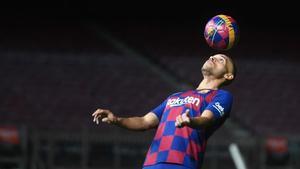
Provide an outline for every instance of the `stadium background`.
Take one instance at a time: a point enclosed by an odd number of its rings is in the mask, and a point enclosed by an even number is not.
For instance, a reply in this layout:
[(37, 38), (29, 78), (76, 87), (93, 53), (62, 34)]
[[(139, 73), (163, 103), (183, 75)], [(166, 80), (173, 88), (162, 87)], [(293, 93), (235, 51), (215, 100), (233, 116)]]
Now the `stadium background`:
[(200, 3), (176, 2), (169, 3), (143, 2), (139, 3), (119, 2), (93, 2), (49, 1), (42, 4), (31, 3), (1, 5), (0, 46), (0, 160), (0, 168), (26, 168), (41, 169), (64, 168), (103, 168), (111, 169), (140, 168), (154, 131), (140, 132), (136, 133), (103, 124), (96, 126), (92, 121), (91, 113), (98, 107), (107, 108), (121, 116), (142, 115), (155, 107), (170, 94), (182, 90), (195, 88), (201, 80), (200, 68), (207, 57), (216, 52), (208, 47), (203, 38), (203, 30), (206, 22), (213, 16), (221, 13), (233, 16), (240, 26), (240, 40), (237, 46), (226, 53), (233, 57), (237, 65), (238, 73), (236, 81), (227, 88), (235, 95), (235, 101), (230, 120), (210, 139), (204, 164), (204, 169), (213, 169), (217, 168), (230, 169), (236, 168), (228, 148), (233, 143), (237, 144), (247, 167), (251, 169), (280, 168), (299, 168), (300, 146), (299, 134), (300, 130), (299, 119), (299, 93), (297, 88), (300, 84), (299, 73), (299, 25), (296, 6), (288, 2), (282, 3), (262, 4), (258, 1), (245, 2), (231, 1), (222, 2), (214, 1)]

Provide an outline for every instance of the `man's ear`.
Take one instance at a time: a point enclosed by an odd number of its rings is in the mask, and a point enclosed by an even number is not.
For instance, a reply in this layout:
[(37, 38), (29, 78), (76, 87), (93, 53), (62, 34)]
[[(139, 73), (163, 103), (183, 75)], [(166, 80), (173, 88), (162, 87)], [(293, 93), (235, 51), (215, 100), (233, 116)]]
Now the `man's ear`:
[(224, 73), (224, 78), (227, 80), (232, 80), (234, 77), (235, 76), (231, 73), (226, 73), (225, 75)]

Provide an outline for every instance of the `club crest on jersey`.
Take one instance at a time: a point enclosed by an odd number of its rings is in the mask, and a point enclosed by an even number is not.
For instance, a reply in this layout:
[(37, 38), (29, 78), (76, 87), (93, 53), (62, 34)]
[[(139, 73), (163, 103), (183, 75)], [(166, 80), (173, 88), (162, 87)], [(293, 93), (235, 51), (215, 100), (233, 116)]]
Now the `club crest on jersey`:
[(197, 107), (200, 103), (200, 99), (198, 98), (193, 97), (189, 96), (186, 97), (181, 99), (182, 98), (178, 98), (180, 97), (176, 98), (168, 99), (167, 104), (167, 106), (171, 107), (176, 106), (180, 106), (186, 104), (195, 104)]

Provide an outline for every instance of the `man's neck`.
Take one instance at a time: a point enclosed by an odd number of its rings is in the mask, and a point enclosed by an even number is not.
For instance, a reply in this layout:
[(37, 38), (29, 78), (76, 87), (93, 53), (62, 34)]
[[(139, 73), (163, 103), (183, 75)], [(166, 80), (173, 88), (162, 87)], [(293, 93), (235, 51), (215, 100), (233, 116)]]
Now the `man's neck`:
[(216, 90), (220, 87), (220, 83), (221, 84), (219, 80), (216, 79), (204, 78), (200, 83), (196, 89), (197, 90)]

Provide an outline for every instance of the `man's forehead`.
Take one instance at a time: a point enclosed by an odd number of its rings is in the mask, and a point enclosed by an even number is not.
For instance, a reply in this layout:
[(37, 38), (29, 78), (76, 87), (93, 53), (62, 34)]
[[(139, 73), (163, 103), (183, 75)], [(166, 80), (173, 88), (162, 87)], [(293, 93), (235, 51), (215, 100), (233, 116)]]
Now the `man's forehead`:
[(216, 54), (213, 56), (217, 57), (221, 57), (227, 60), (228, 58), (226, 55), (222, 54)]
[(232, 62), (231, 57), (230, 59), (227, 55), (223, 54), (216, 54), (213, 56), (222, 58), (226, 60), (226, 64), (227, 68), (232, 69), (233, 69), (233, 60)]
[(215, 54), (214, 57), (217, 57), (222, 58), (226, 60), (230, 60), (227, 58), (229, 57), (223, 54)]

